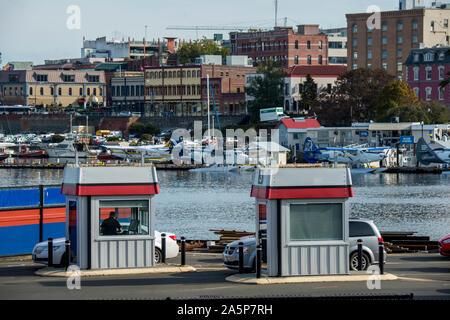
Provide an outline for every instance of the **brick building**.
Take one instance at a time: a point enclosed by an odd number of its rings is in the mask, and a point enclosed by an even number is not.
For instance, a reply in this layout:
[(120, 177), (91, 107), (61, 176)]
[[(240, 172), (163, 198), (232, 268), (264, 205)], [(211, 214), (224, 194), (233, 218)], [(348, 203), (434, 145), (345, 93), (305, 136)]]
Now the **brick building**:
[(449, 85), (441, 89), (440, 84), (447, 76), (450, 71), (450, 57), (446, 54), (450, 48), (450, 47), (438, 47), (433, 48), (413, 49), (405, 63), (406, 67), (406, 80), (410, 87), (414, 90), (416, 94), (421, 100), (430, 102), (431, 101), (440, 103), (450, 105), (450, 98)]
[(299, 25), (296, 32), (290, 27), (276, 27), (271, 31), (237, 32), (230, 33), (230, 46), (232, 55), (247, 55), (252, 58), (255, 66), (260, 62), (270, 59), (280, 62), (283, 67), (288, 67), (298, 65), (328, 65), (328, 39), (326, 35), (319, 33), (319, 25)]
[[(207, 114), (207, 100), (206, 81), (207, 75), (209, 75), (213, 91), (216, 108), (223, 114), (240, 114), (245, 113), (244, 104), (245, 106), (245, 95), (244, 91), (246, 74), (255, 73), (256, 69), (253, 67), (231, 66), (225, 65), (187, 65), (185, 66), (173, 66), (147, 67), (145, 71), (145, 103), (150, 106), (150, 114), (154, 116), (179, 116), (194, 115), (198, 116)], [(212, 95), (210, 95), (211, 99), (211, 111), (213, 111), (212, 100)]]
[(367, 22), (372, 13), (346, 14), (348, 43), (347, 64), (349, 70), (359, 68), (384, 68), (390, 74), (405, 81), (405, 74), (404, 63), (411, 50), (420, 47), (432, 47), (438, 45), (449, 45), (449, 28), (450, 10), (443, 8), (426, 8), (380, 12), (381, 20), (378, 28), (368, 29)]

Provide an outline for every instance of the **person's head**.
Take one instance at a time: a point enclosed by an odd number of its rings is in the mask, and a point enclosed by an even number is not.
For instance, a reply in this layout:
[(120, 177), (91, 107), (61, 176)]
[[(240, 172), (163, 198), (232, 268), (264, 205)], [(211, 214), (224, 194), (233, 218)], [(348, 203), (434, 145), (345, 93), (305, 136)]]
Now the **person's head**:
[(112, 211), (109, 213), (109, 217), (112, 218), (114, 218), (115, 220), (116, 216), (116, 215), (114, 211)]

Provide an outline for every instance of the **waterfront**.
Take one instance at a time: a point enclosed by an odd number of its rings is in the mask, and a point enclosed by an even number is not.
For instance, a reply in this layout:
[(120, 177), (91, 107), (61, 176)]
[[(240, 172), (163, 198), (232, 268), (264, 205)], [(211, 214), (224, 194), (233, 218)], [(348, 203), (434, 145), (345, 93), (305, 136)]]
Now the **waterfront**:
[[(156, 226), (157, 230), (173, 232), (179, 237), (184, 236), (190, 239), (214, 239), (218, 238), (208, 229), (230, 229), (254, 231), (254, 199), (249, 196), (253, 174), (249, 172), (235, 173), (200, 173), (181, 171), (158, 171), (161, 194), (156, 197)], [(437, 240), (450, 232), (450, 175), (446, 174), (437, 175), (393, 174), (352, 174), (355, 197), (350, 199), (352, 217), (361, 217), (373, 219), (381, 231), (416, 231), (418, 235), (428, 235), (433, 240)], [(1, 169), (0, 174), (0, 187), (4, 187), (46, 184), (60, 184), (63, 177), (63, 170), (7, 169)]]

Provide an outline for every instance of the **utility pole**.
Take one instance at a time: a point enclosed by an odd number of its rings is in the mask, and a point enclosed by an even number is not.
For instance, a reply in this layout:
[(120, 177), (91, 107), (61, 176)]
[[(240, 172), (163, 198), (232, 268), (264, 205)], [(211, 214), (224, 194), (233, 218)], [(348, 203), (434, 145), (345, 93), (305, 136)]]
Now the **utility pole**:
[(277, 22), (278, 6), (278, 0), (274, 0), (275, 4), (275, 27), (277, 27)]

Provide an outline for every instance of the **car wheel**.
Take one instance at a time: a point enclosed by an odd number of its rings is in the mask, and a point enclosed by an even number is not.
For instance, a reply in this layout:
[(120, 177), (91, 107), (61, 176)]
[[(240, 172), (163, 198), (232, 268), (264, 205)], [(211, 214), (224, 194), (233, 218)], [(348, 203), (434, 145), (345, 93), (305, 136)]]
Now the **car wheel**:
[[(350, 270), (354, 271), (358, 271), (358, 252), (353, 252), (350, 257)], [(362, 262), (362, 270), (367, 270), (370, 264), (370, 259), (368, 255), (364, 252), (363, 251)]]
[(162, 259), (162, 253), (160, 249), (159, 248), (155, 248), (155, 250), (154, 259), (155, 263), (160, 263)]

